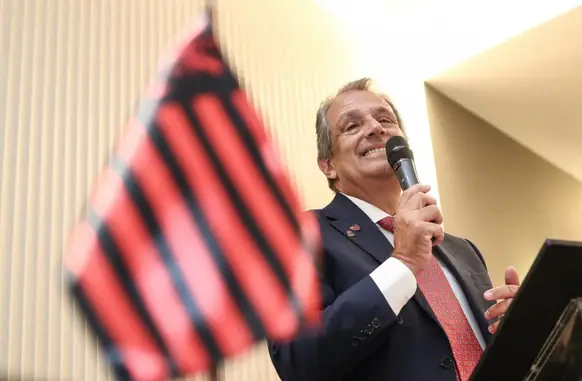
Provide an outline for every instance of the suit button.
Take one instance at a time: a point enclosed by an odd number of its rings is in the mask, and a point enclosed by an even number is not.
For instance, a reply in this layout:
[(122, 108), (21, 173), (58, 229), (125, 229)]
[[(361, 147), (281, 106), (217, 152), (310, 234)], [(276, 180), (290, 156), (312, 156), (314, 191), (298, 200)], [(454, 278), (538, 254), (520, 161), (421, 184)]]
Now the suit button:
[(440, 366), (443, 368), (447, 369), (451, 369), (452, 368), (454, 364), (454, 360), (449, 356), (448, 356), (441, 358)]

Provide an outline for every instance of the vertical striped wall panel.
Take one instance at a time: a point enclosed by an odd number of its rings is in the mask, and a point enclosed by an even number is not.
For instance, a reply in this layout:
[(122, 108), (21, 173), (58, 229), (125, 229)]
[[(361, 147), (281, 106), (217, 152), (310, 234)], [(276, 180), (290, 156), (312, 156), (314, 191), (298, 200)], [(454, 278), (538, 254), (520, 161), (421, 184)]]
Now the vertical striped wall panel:
[[(205, 4), (197, 0), (0, 0), (0, 376), (41, 380), (109, 380), (110, 376), (101, 356), (63, 290), (62, 251), (71, 229), (84, 207), (84, 201), (114, 142), (136, 106), (140, 93), (155, 70), (158, 57), (176, 33), (199, 14)], [(331, 197), (315, 164), (314, 116), (317, 105), (325, 95), (349, 78), (351, 61), (348, 47), (343, 45), (339, 26), (310, 0), (279, 1), (263, 0), (218, 0), (217, 4), (220, 41), (248, 93), (264, 117), (307, 207), (320, 206)], [(227, 363), (222, 371), (225, 380), (258, 381), (277, 380), (262, 344), (255, 349)]]

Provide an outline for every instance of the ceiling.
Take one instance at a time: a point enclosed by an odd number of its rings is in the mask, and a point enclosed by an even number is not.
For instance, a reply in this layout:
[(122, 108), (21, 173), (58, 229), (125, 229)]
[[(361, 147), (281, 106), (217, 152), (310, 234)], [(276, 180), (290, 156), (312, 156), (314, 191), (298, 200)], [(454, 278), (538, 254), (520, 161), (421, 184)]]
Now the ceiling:
[(582, 182), (582, 7), (579, 6), (486, 51), (431, 78), (427, 82), (433, 87), (564, 171)]

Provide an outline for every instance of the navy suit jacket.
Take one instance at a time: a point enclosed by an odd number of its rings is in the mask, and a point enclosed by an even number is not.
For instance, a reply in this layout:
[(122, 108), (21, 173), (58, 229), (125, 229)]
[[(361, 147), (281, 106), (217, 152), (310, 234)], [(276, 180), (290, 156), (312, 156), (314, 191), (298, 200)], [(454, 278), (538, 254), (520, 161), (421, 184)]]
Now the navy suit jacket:
[[(292, 342), (269, 342), (270, 357), (282, 381), (342, 381), (347, 380), (368, 381), (456, 381), (451, 347), (442, 328), (419, 289), (396, 317), (385, 298), (369, 275), (374, 269), (392, 255), (393, 247), (370, 218), (344, 195), (337, 194), (331, 203), (322, 210), (316, 210), (321, 227), (324, 255), (320, 275), (324, 311), (322, 325), (315, 332), (303, 332)], [(483, 258), (477, 248), (470, 241), (447, 234), (444, 241), (433, 253), (443, 262), (456, 278), (463, 290), (486, 341), (490, 340), (487, 323), (482, 314), (492, 303), (485, 301), (482, 295), (491, 285)], [(346, 233), (353, 224), (361, 226), (352, 238)]]

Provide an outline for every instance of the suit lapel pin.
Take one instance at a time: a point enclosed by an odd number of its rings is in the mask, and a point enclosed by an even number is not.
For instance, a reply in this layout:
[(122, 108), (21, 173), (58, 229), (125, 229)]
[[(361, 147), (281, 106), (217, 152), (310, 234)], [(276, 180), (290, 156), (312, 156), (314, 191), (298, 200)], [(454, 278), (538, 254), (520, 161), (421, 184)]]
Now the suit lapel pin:
[(356, 234), (355, 234), (353, 230), (349, 229), (346, 231), (346, 235), (351, 238), (355, 237)]
[(355, 224), (351, 226), (350, 225), (350, 229), (354, 231), (360, 231), (360, 229), (361, 229), (359, 225)]

